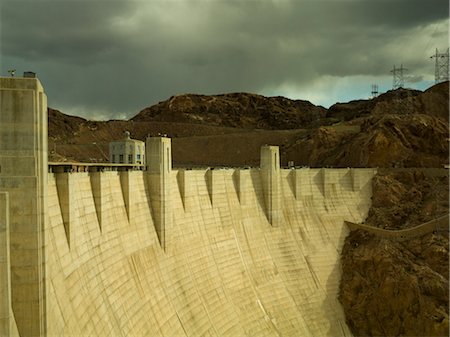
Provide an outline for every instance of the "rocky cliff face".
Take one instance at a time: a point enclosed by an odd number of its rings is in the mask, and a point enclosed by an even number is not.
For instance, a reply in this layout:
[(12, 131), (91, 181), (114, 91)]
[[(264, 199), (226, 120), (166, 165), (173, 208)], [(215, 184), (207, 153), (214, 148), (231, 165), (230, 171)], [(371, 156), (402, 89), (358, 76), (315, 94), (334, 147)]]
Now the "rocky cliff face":
[(362, 231), (354, 231), (346, 240), (342, 255), (342, 272), (341, 287), (339, 299), (343, 305), (348, 325), (355, 336), (448, 336), (448, 301), (449, 291), (448, 268), (448, 234), (432, 233), (420, 238), (401, 243), (375, 237)]
[(433, 170), (428, 170), (426, 175), (423, 170), (413, 170), (387, 171), (381, 170), (374, 178), (372, 182), (373, 188), (372, 206), (365, 224), (381, 228), (397, 230), (400, 229), (410, 228), (422, 223), (432, 220), (448, 213), (449, 211), (449, 178), (446, 171), (436, 170), (440, 174), (433, 175)]
[[(436, 231), (415, 239), (399, 242), (378, 238), (361, 230), (350, 232), (345, 242), (341, 257), (342, 271), (339, 299), (343, 306), (348, 324), (355, 336), (448, 336), (449, 322), (449, 240), (448, 231), (442, 232)], [(373, 203), (366, 224), (389, 229), (397, 229), (410, 228), (448, 212), (448, 172), (435, 172), (416, 170), (391, 172), (385, 170), (373, 180)]]
[(387, 114), (367, 117), (358, 121), (357, 132), (348, 126), (348, 131), (331, 126), (318, 128), (307, 137), (300, 139), (286, 151), (286, 157), (292, 157), (294, 161), (305, 165), (321, 167), (325, 166), (344, 167), (442, 167), (448, 163), (448, 124), (443, 119), (423, 114), (410, 114), (402, 116), (394, 114)]

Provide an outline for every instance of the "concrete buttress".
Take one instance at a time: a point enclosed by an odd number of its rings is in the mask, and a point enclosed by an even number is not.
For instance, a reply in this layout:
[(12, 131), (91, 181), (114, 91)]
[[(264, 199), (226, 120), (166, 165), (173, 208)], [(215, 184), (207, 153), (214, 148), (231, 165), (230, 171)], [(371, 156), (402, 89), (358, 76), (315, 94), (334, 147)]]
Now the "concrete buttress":
[(171, 139), (164, 137), (150, 137), (146, 139), (147, 176), (150, 194), (150, 200), (155, 228), (161, 247), (166, 251), (167, 243), (168, 233), (171, 228), (172, 220), (171, 197), (170, 189), (171, 185), (172, 158), (171, 149)]
[(77, 217), (75, 213), (75, 203), (73, 199), (74, 193), (74, 182), (72, 177), (72, 173), (68, 172), (55, 173), (57, 191), (63, 220), (66, 237), (69, 248), (73, 246), (74, 239), (73, 235), (75, 224), (77, 220)]
[(281, 220), (280, 203), (280, 167), (279, 150), (278, 146), (270, 146), (266, 145), (261, 147), (261, 158), (260, 156), (261, 175), (263, 187), (264, 197), (268, 221), (273, 226), (279, 226)]
[(127, 171), (123, 171), (121, 172), (120, 173), (120, 177), (121, 189), (127, 214), (128, 219), (131, 224), (132, 220), (132, 217), (134, 213), (134, 207), (133, 196), (135, 192), (135, 187), (133, 183), (133, 172)]
[(104, 226), (105, 218), (104, 214), (106, 207), (106, 199), (103, 191), (105, 183), (104, 174), (101, 172), (90, 172), (89, 177), (90, 175), (90, 180), (96, 213), (100, 229), (101, 231), (103, 224)]

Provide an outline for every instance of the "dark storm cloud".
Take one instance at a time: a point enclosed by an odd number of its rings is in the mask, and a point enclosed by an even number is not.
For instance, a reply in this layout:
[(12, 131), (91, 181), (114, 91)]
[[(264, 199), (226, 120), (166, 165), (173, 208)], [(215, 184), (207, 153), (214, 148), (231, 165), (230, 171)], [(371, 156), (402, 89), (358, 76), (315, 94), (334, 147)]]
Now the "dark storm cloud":
[(112, 23), (116, 17), (132, 14), (136, 7), (136, 3), (130, 2), (125, 3), (113, 1), (109, 2), (103, 1), (20, 1), (6, 2), (2, 8), (2, 31), (1, 50), (3, 55), (27, 58), (47, 58), (66, 59), (74, 64), (79, 63), (83, 64), (94, 58), (114, 50), (116, 44), (120, 42), (120, 38), (114, 30)]
[[(448, 4), (447, 0), (333, 1), (218, 1), (212, 0), (196, 1), (18, 1), (3, 1), (1, 9), (1, 74), (11, 67), (35, 70), (44, 83), (52, 106), (74, 110), (79, 109), (78, 113), (108, 117), (134, 114), (141, 108), (180, 92), (215, 93), (233, 91), (250, 91), (257, 92), (287, 84), (300, 88), (326, 77), (376, 76), (387, 74), (394, 63), (408, 62), (419, 71), (425, 70), (428, 54), (421, 55), (424, 49), (435, 48), (433, 43), (440, 42), (439, 48), (448, 37)], [(410, 75), (417, 80), (420, 75)]]

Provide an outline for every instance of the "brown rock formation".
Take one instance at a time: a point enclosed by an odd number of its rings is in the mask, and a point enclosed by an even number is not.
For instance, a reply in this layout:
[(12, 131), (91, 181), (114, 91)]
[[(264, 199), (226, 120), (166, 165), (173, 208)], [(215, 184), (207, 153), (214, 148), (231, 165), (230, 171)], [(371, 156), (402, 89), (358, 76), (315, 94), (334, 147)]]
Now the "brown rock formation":
[(355, 336), (448, 336), (448, 301), (449, 291), (448, 268), (448, 233), (443, 234), (428, 234), (420, 238), (400, 243), (378, 238), (359, 230), (351, 233), (347, 239), (342, 254), (342, 274), (340, 294), (339, 298), (344, 308), (348, 325)]
[[(341, 258), (342, 274), (339, 299), (343, 306), (348, 324), (355, 336), (448, 336), (449, 294), (449, 242), (448, 231), (442, 232), (436, 231), (417, 238), (399, 242), (378, 238), (362, 230), (352, 231), (346, 239)], [(384, 171), (373, 180), (373, 203), (366, 224), (389, 229), (398, 229), (409, 228), (448, 212), (448, 173), (444, 170), (397, 170), (392, 172)]]
[(350, 126), (346, 129), (333, 126), (319, 128), (307, 137), (299, 140), (292, 146), (286, 150), (286, 156), (298, 163), (311, 166), (358, 167), (442, 167), (448, 163), (448, 124), (440, 118), (422, 114), (401, 115), (387, 114), (388, 115), (367, 117), (360, 121), (359, 130)]
[(301, 127), (319, 126), (326, 113), (326, 109), (320, 106), (316, 106), (307, 101), (297, 100), (292, 100), (282, 97), (265, 97), (260, 95), (245, 93), (232, 93), (212, 96), (189, 94), (173, 96), (166, 100), (143, 110), (130, 120), (137, 122), (142, 121), (161, 121), (172, 122), (195, 123), (251, 129), (293, 129)]

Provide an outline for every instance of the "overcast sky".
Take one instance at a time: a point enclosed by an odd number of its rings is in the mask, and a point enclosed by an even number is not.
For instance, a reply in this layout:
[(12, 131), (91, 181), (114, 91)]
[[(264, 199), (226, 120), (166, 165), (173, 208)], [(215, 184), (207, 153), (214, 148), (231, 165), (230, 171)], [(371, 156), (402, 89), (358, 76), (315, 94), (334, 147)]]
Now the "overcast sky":
[(295, 99), (307, 99), (318, 105), (328, 106), (336, 102), (369, 97), (371, 83), (377, 83), (381, 92), (392, 88), (391, 68), (402, 64), (409, 70), (408, 87), (424, 89), (434, 83), (434, 62), (430, 57), (438, 47), (442, 52), (448, 49), (449, 0), (309, 0), (180, 0), (176, 1), (52, 0), (0, 0), (0, 75), (7, 76), (8, 69), (17, 69), (18, 74), (29, 70), (37, 73), (46, 90), (50, 106), (66, 113), (94, 119), (125, 118), (133, 116), (143, 108), (181, 93), (211, 94), (242, 91), (262, 94), (267, 96), (280, 95)]

